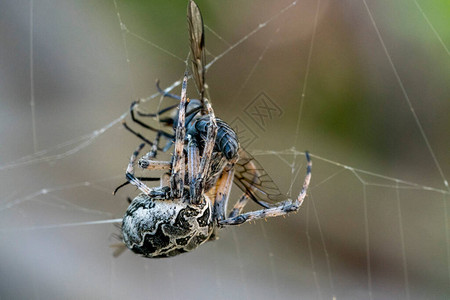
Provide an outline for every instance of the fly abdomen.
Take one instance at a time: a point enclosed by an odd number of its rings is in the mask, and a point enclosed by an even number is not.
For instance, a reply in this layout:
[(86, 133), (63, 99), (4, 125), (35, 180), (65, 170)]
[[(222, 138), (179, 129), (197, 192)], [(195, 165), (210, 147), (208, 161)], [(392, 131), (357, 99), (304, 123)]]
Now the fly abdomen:
[[(238, 138), (234, 130), (225, 122), (220, 119), (216, 118), (217, 127), (218, 127), (216, 139), (215, 144), (215, 150), (222, 152), (225, 157), (230, 160), (236, 157), (239, 149), (239, 143)], [(194, 121), (196, 122), (188, 127), (188, 132), (191, 136), (196, 137), (202, 146), (204, 145), (204, 141), (206, 138), (208, 128), (210, 125), (209, 116), (203, 116)]]
[(218, 119), (218, 131), (216, 139), (216, 144), (224, 155), (229, 160), (233, 159), (237, 154), (239, 149), (239, 145), (238, 138), (234, 130), (226, 123)]

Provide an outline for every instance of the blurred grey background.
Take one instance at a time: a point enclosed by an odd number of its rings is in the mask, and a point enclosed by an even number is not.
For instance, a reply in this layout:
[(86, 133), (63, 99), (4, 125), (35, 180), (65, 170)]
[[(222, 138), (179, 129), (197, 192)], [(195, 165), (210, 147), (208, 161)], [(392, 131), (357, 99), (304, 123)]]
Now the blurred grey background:
[[(112, 196), (111, 191), (123, 181), (128, 158), (140, 141), (122, 128), (119, 118), (134, 100), (156, 94), (155, 80), (160, 78), (163, 88), (182, 78), (188, 51), (186, 1), (156, 1), (4, 0), (0, 2), (0, 215), (0, 299), (15, 299), (319, 299), (448, 299), (450, 294), (449, 229), (449, 192), (443, 181), (450, 173), (450, 51), (450, 4), (443, 0), (348, 1), (302, 0), (293, 5), (291, 1), (198, 1), (206, 26), (208, 62), (224, 53), (207, 72), (208, 89), (217, 116), (240, 128), (248, 150), (254, 154), (283, 191), (296, 197), (304, 177), (304, 149), (314, 154), (313, 179), (308, 197), (298, 214), (222, 230), (218, 241), (206, 244), (191, 253), (170, 259), (148, 260), (127, 252), (115, 259), (112, 255), (117, 229), (113, 224), (65, 226), (69, 224), (121, 218), (127, 207), (126, 197), (138, 194), (131, 186)], [(148, 113), (175, 102), (156, 97), (139, 106)], [(409, 100), (439, 164), (438, 168), (410, 108)], [(272, 105), (272, 113), (259, 107), (258, 100)], [(189, 81), (189, 96), (195, 98), (194, 82)], [(258, 106), (263, 119), (252, 114)], [(153, 134), (133, 126), (148, 137)], [(240, 196), (234, 189), (231, 200)], [(344, 165), (368, 172), (355, 171)]]

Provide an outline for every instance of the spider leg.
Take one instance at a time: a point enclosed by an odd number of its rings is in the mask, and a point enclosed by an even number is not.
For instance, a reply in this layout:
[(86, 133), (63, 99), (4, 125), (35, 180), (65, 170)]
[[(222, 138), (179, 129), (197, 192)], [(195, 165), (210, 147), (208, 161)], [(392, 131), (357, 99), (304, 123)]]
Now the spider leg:
[[(157, 153), (157, 150), (161, 150), (161, 148), (159, 148), (159, 145), (161, 134), (159, 131), (153, 143), (149, 141), (142, 136), (138, 133), (134, 132), (131, 128), (130, 129), (124, 121), (123, 123), (124, 127), (128, 130), (142, 139), (147, 143), (151, 145), (151, 149), (144, 157), (148, 158), (152, 158), (156, 157)], [(153, 177), (137, 177), (138, 180), (143, 181), (157, 181), (161, 179), (154, 177)], [(113, 196), (114, 195), (116, 194), (118, 190), (127, 185), (131, 183), (127, 181), (117, 187), (113, 192)], [(140, 166), (140, 162), (139, 160), (139, 164)]]
[(192, 190), (194, 189), (194, 185), (196, 178), (196, 176), (198, 173), (200, 161), (200, 157), (198, 145), (195, 139), (193, 139), (191, 135), (188, 135), (188, 150), (187, 148), (188, 156), (188, 177), (190, 189)]
[(162, 135), (161, 132), (158, 132), (156, 136), (150, 151), (143, 157), (150, 158), (155, 158), (157, 154), (157, 151), (162, 149), (159, 146), (161, 135)]
[[(156, 117), (161, 115), (168, 111), (169, 111), (177, 107), (178, 106), (178, 102), (177, 104), (172, 105), (163, 109), (162, 109), (156, 113), (145, 113), (138, 111), (137, 112), (139, 116), (146, 117)], [(162, 121), (165, 123), (169, 123), (170, 120), (168, 119), (164, 119), (160, 121)]]
[(161, 135), (159, 131), (154, 142), (151, 142), (141, 135), (135, 132), (124, 122), (124, 126), (130, 131), (136, 135), (148, 144), (152, 146), (151, 150), (145, 155), (140, 159), (138, 164), (140, 168), (152, 170), (161, 170), (170, 169), (170, 162), (156, 161), (152, 160), (157, 154), (157, 150), (165, 151), (165, 147), (164, 149), (159, 148), (159, 144)]
[(206, 179), (206, 176), (209, 170), (210, 165), (211, 157), (215, 144), (216, 137), (218, 128), (217, 129), (216, 119), (212, 108), (207, 99), (204, 99), (205, 106), (208, 113), (210, 122), (208, 128), (205, 143), (200, 163), (198, 175), (197, 175), (194, 183), (194, 187), (191, 191), (192, 203), (198, 203), (204, 187)]
[(153, 127), (147, 124), (136, 118), (134, 111), (134, 110), (136, 106), (139, 102), (137, 101), (133, 101), (130, 107), (130, 115), (132, 120), (136, 123), (140, 125), (145, 128), (155, 132), (161, 133), (164, 137), (171, 139), (175, 138), (174, 137), (173, 135), (168, 133), (164, 131)]
[[(160, 179), (161, 178), (153, 177), (137, 177), (138, 180), (143, 181), (159, 181)], [(115, 195), (116, 194), (118, 190), (127, 185), (131, 183), (128, 180), (120, 185), (113, 191), (113, 195)]]
[(134, 170), (133, 165), (138, 157), (139, 153), (145, 145), (145, 143), (142, 143), (133, 153), (130, 159), (126, 172), (126, 179), (132, 184), (136, 186), (144, 193), (148, 195), (149, 195), (152, 190), (140, 180), (134, 176)]
[(234, 173), (234, 168), (229, 168), (224, 170), (221, 175), (217, 182), (216, 186), (217, 186), (215, 199), (214, 204), (214, 211), (213, 218), (219, 222), (226, 219), (226, 213), (228, 201), (231, 189), (233, 183)]
[[(138, 115), (146, 117), (156, 117), (161, 115), (177, 107), (178, 103), (173, 105), (165, 108), (156, 113), (143, 113), (139, 111), (137, 111)], [(187, 111), (185, 116), (186, 118), (186, 124), (187, 124), (194, 118), (196, 114), (202, 110), (202, 106), (198, 106), (200, 107), (195, 107), (194, 109)], [(159, 93), (163, 95), (165, 97), (169, 97), (177, 100), (181, 100), (180, 96), (176, 95), (166, 92), (160, 88), (159, 84), (159, 80), (157, 80), (156, 85), (157, 88)], [(172, 125), (174, 120), (171, 118), (167, 118), (169, 119), (160, 119), (160, 122), (166, 123), (168, 126), (172, 121)]]
[[(235, 217), (240, 214), (245, 206), (251, 198), (251, 195), (248, 193), (243, 193), (243, 194), (235, 204), (233, 208), (230, 212), (228, 216), (228, 218), (232, 218)], [(259, 173), (255, 172), (252, 185), (258, 180), (258, 174)], [(256, 166), (252, 164), (253, 169), (257, 169), (257, 167)]]
[(232, 218), (235, 217), (241, 213), (243, 209), (250, 199), (250, 198), (247, 193), (244, 193), (235, 204), (233, 208), (230, 212), (228, 216), (228, 218)]
[(130, 128), (125, 121), (122, 121), (122, 124), (126, 130), (127, 130), (136, 136), (143, 141), (151, 146), (153, 146), (153, 143), (147, 139), (139, 133)]
[(169, 140), (164, 147), (162, 151), (165, 152), (167, 152), (172, 146), (174, 142), (172, 141), (174, 140)]
[(142, 157), (139, 159), (138, 163), (139, 167), (143, 169), (154, 170), (170, 170), (171, 166), (171, 162), (160, 161), (156, 161), (152, 159), (155, 158), (157, 154), (157, 150), (161, 150), (161, 148), (159, 148), (159, 144), (161, 135), (162, 134), (158, 133), (152, 146), (150, 151)]
[(219, 226), (236, 225), (244, 223), (248, 221), (264, 218), (273, 217), (284, 215), (290, 212), (297, 211), (300, 207), (304, 200), (306, 196), (307, 190), (309, 186), (311, 178), (311, 171), (312, 163), (309, 156), (308, 152), (306, 152), (307, 166), (306, 177), (305, 177), (302, 189), (299, 195), (295, 201), (290, 200), (282, 202), (281, 204), (275, 207), (268, 208), (237, 215), (238, 216), (231, 217), (222, 221), (219, 221)]
[(164, 135), (164, 132), (159, 130), (154, 141), (152, 142), (147, 139), (139, 133), (130, 128), (126, 123), (127, 122), (123, 122), (123, 126), (129, 131), (135, 135), (143, 141), (151, 146), (151, 150), (143, 157), (149, 158), (153, 158), (156, 157), (158, 149), (159, 150), (165, 152), (170, 148), (172, 144), (172, 140), (171, 139), (169, 140), (164, 148), (159, 147), (161, 135)]
[(159, 78), (156, 82), (156, 86), (158, 90), (158, 92), (164, 96), (165, 97), (169, 97), (174, 99), (181, 100), (181, 97), (177, 95), (176, 95), (166, 92), (160, 88), (159, 82), (160, 84)]
[(185, 166), (184, 147), (184, 143), (186, 131), (185, 124), (185, 113), (187, 101), (186, 102), (187, 79), (187, 74), (185, 74), (183, 79), (181, 95), (181, 99), (179, 105), (178, 123), (176, 128), (175, 135), (175, 139), (174, 154), (172, 166), (172, 172), (170, 180), (171, 194), (174, 198), (181, 198), (183, 194), (184, 186)]
[[(138, 111), (137, 112), (139, 116), (148, 117), (156, 117), (161, 115), (177, 107), (178, 105), (179, 104), (175, 104), (160, 110), (156, 113), (145, 113)], [(163, 97), (167, 97), (172, 98), (177, 100), (181, 100), (180, 96), (179, 96), (166, 92), (160, 88), (159, 83), (160, 82), (159, 79), (156, 82), (156, 86), (159, 93), (163, 95)]]
[(170, 170), (172, 166), (172, 163), (169, 161), (157, 161), (149, 159), (145, 157), (141, 157), (143, 158), (140, 158), (138, 164), (140, 168), (150, 170)]
[(202, 110), (202, 107), (200, 106), (198, 107), (197, 107), (191, 110), (186, 113), (186, 120), (185, 124), (189, 124), (192, 120), (197, 114), (198, 113)]
[(170, 182), (170, 173), (165, 173), (161, 176), (160, 187), (165, 187), (169, 186)]
[(171, 139), (167, 141), (166, 145), (162, 148), (159, 146), (160, 142), (160, 139), (162, 135), (161, 132), (158, 132), (154, 141), (151, 149), (144, 157), (148, 159), (155, 158), (157, 155), (157, 151), (159, 150), (165, 152), (167, 152), (173, 144), (173, 140)]

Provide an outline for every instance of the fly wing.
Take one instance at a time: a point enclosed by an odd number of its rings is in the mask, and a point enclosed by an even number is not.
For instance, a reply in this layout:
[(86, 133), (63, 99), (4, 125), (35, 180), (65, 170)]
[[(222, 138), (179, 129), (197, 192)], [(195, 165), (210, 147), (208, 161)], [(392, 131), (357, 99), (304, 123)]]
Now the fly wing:
[(201, 96), (201, 100), (203, 100), (205, 85), (205, 60), (206, 62), (204, 47), (205, 47), (204, 32), (204, 27), (203, 23), (202, 16), (198, 7), (195, 2), (191, 0), (188, 5), (187, 16), (189, 32), (190, 45), (191, 49), (192, 61), (192, 65), (193, 77), (196, 83), (196, 85)]
[(263, 207), (268, 208), (281, 201), (287, 200), (287, 196), (281, 193), (278, 187), (260, 164), (253, 156), (243, 149), (239, 149), (239, 161), (234, 165), (235, 170), (234, 183), (254, 201)]

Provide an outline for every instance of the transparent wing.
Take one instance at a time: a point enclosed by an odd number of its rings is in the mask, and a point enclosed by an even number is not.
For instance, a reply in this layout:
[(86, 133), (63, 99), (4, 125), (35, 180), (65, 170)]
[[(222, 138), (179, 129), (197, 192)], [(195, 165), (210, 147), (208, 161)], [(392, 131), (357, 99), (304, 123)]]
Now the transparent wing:
[(190, 43), (192, 59), (192, 67), (193, 77), (196, 83), (199, 92), (201, 96), (201, 100), (203, 101), (204, 92), (205, 86), (205, 53), (204, 49), (205, 45), (204, 36), (204, 27), (202, 17), (199, 9), (195, 2), (191, 0), (188, 5), (187, 16), (189, 32)]
[(254, 201), (264, 207), (268, 208), (281, 201), (287, 200), (287, 196), (281, 193), (279, 189), (268, 174), (255, 158), (242, 148), (239, 151), (239, 159), (235, 166), (235, 172), (234, 183)]

